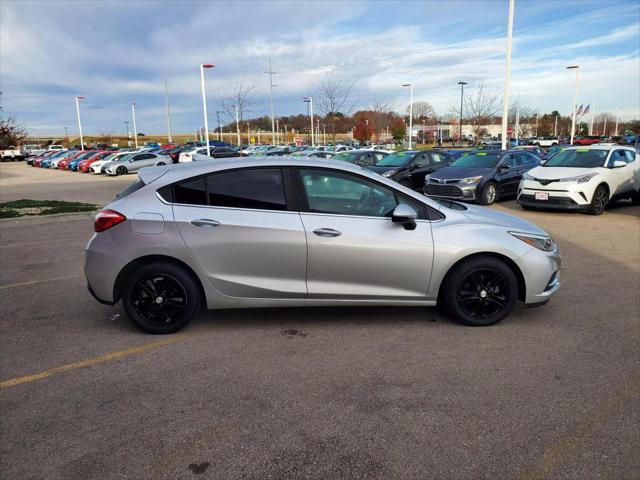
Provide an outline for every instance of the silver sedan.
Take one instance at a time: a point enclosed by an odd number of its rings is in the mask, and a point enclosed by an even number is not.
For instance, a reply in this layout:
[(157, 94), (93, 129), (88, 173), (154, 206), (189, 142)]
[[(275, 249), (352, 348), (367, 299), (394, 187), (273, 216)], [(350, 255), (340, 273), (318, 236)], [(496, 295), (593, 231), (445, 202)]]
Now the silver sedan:
[(128, 173), (137, 171), (142, 168), (152, 166), (159, 166), (173, 163), (170, 157), (147, 152), (139, 152), (121, 157), (102, 166), (101, 169), (108, 175), (123, 175)]
[(172, 333), (186, 326), (204, 306), (210, 309), (256, 307), (351, 305), (443, 306), (457, 322), (477, 326), (492, 325), (507, 317), (517, 301), (530, 305), (545, 304), (559, 288), (560, 255), (552, 238), (539, 227), (520, 218), (481, 207), (431, 199), (384, 178), (346, 163), (289, 157), (239, 158), (141, 169), (138, 180), (95, 217), (95, 233), (86, 248), (85, 272), (92, 295), (101, 303), (114, 304), (121, 300), (129, 317), (138, 327), (153, 333)]

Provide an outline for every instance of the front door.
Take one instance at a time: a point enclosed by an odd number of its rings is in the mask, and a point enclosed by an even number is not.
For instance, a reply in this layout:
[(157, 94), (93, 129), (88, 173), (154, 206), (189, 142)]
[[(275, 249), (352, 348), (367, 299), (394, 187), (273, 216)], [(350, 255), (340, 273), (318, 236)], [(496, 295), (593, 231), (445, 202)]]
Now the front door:
[[(397, 299), (422, 299), (426, 296), (433, 260), (433, 244), (430, 224), (426, 217), (425, 207), (418, 201), (405, 196), (391, 188), (372, 181), (360, 175), (317, 168), (299, 169), (294, 179), (298, 182), (303, 204), (301, 216), (307, 236), (308, 253), (307, 276), (307, 286), (310, 298), (337, 298), (360, 299), (390, 298)], [(401, 225), (391, 222), (391, 214), (398, 203), (407, 203), (416, 209), (419, 215), (416, 230), (407, 230)]]
[(174, 218), (185, 244), (209, 280), (219, 292), (232, 297), (275, 298), (298, 298), (307, 296), (305, 279), (307, 259), (307, 248), (304, 228), (297, 212), (288, 210), (282, 173), (280, 168), (247, 168), (210, 174), (183, 181), (174, 187)]

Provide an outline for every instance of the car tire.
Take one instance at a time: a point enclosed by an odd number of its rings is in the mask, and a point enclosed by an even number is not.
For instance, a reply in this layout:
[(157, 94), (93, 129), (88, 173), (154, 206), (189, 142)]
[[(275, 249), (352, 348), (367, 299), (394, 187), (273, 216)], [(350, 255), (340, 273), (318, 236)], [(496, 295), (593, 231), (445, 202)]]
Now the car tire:
[(125, 175), (129, 172), (128, 171), (125, 166), (121, 166), (116, 169), (116, 175)]
[(600, 215), (604, 212), (608, 202), (608, 189), (603, 185), (599, 185), (594, 192), (591, 202), (587, 212), (592, 215)]
[(484, 187), (480, 196), (478, 200), (481, 205), (491, 205), (498, 200), (498, 190), (496, 182), (488, 182)]
[(441, 299), (447, 312), (459, 323), (470, 326), (488, 326), (498, 323), (511, 313), (518, 297), (518, 284), (516, 276), (510, 267), (502, 261), (496, 258), (483, 256), (470, 259), (458, 265), (448, 275), (441, 289)]
[(164, 162), (160, 162), (155, 165), (157, 166), (164, 166), (165, 164)]
[(631, 201), (632, 205), (636, 206), (640, 205), (640, 191), (636, 192), (634, 192), (631, 198)]
[(124, 308), (130, 320), (139, 328), (149, 333), (156, 334), (167, 334), (176, 332), (182, 329), (197, 315), (201, 308), (202, 300), (201, 290), (197, 280), (191, 272), (175, 264), (162, 262), (152, 262), (135, 269), (125, 280), (122, 298)]

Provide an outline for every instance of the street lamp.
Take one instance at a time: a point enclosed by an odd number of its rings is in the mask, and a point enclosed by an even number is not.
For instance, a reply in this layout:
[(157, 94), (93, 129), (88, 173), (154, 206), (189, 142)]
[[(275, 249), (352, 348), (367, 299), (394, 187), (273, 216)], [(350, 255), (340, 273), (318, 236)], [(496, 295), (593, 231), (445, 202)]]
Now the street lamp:
[(309, 97), (303, 97), (303, 101), (308, 104), (309, 113), (310, 119), (310, 126), (311, 124), (310, 132), (311, 146), (313, 147), (315, 146), (314, 139), (314, 134), (313, 113), (313, 100), (311, 96), (307, 96)]
[(276, 130), (275, 123), (274, 104), (273, 95), (273, 89), (276, 85), (273, 84), (273, 75), (277, 73), (272, 71), (271, 59), (269, 57), (269, 71), (265, 72), (269, 75), (270, 85), (270, 100), (271, 114), (272, 136), (272, 143), (275, 144), (276, 142), (276, 138), (275, 134)]
[(218, 128), (218, 140), (222, 141), (222, 132), (220, 122), (220, 113), (224, 113), (221, 111), (216, 111)]
[(136, 149), (138, 148), (137, 129), (136, 125), (135, 108), (136, 103), (132, 102), (131, 104), (133, 121), (133, 122), (134, 144)]
[(203, 107), (204, 123), (207, 154), (208, 156), (210, 153), (210, 148), (209, 135), (207, 114), (206, 95), (205, 90), (204, 69), (214, 68), (215, 66), (211, 64), (200, 64), (201, 82), (201, 88)]
[[(240, 147), (241, 143), (240, 131), (239, 122), (239, 108), (237, 104), (235, 106), (236, 124), (237, 142), (237, 146)], [(208, 134), (207, 136), (207, 147), (208, 145)]]
[(467, 82), (460, 81), (458, 84), (461, 85), (461, 92), (460, 109), (459, 130), (459, 138), (461, 145), (462, 143), (462, 134), (463, 112), (463, 99), (464, 85), (467, 85)]
[(83, 96), (77, 96), (75, 97), (76, 105), (77, 115), (79, 131), (80, 138), (81, 150), (84, 151), (84, 146), (82, 130), (80, 112), (79, 106), (79, 102), (80, 100), (84, 100), (86, 98)]
[(572, 146), (574, 141), (575, 127), (576, 113), (577, 105), (577, 101), (579, 86), (579, 66), (577, 65), (567, 66), (566, 69), (575, 69), (576, 73), (576, 78), (575, 85), (573, 106), (572, 119), (570, 138), (570, 143)]
[(405, 87), (409, 87), (410, 89), (410, 102), (409, 123), (409, 147), (407, 148), (411, 149), (412, 147), (412, 129), (413, 107), (413, 85), (411, 84), (404, 84), (401, 86)]
[(504, 151), (507, 147), (508, 112), (509, 106), (509, 93), (510, 71), (512, 44), (513, 21), (514, 13), (514, 6), (515, 0), (510, 0), (509, 3), (508, 28), (506, 62), (505, 77), (503, 97), (502, 132), (501, 130), (502, 142), (502, 148)]

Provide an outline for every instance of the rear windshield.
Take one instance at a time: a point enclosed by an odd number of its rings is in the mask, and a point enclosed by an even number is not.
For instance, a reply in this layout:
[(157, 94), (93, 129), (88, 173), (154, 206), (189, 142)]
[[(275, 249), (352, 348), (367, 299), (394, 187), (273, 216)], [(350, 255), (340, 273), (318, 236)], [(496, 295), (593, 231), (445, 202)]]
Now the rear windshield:
[(142, 188), (146, 185), (145, 184), (141, 179), (138, 179), (138, 180), (131, 184), (124, 190), (116, 195), (116, 199), (121, 199)]

